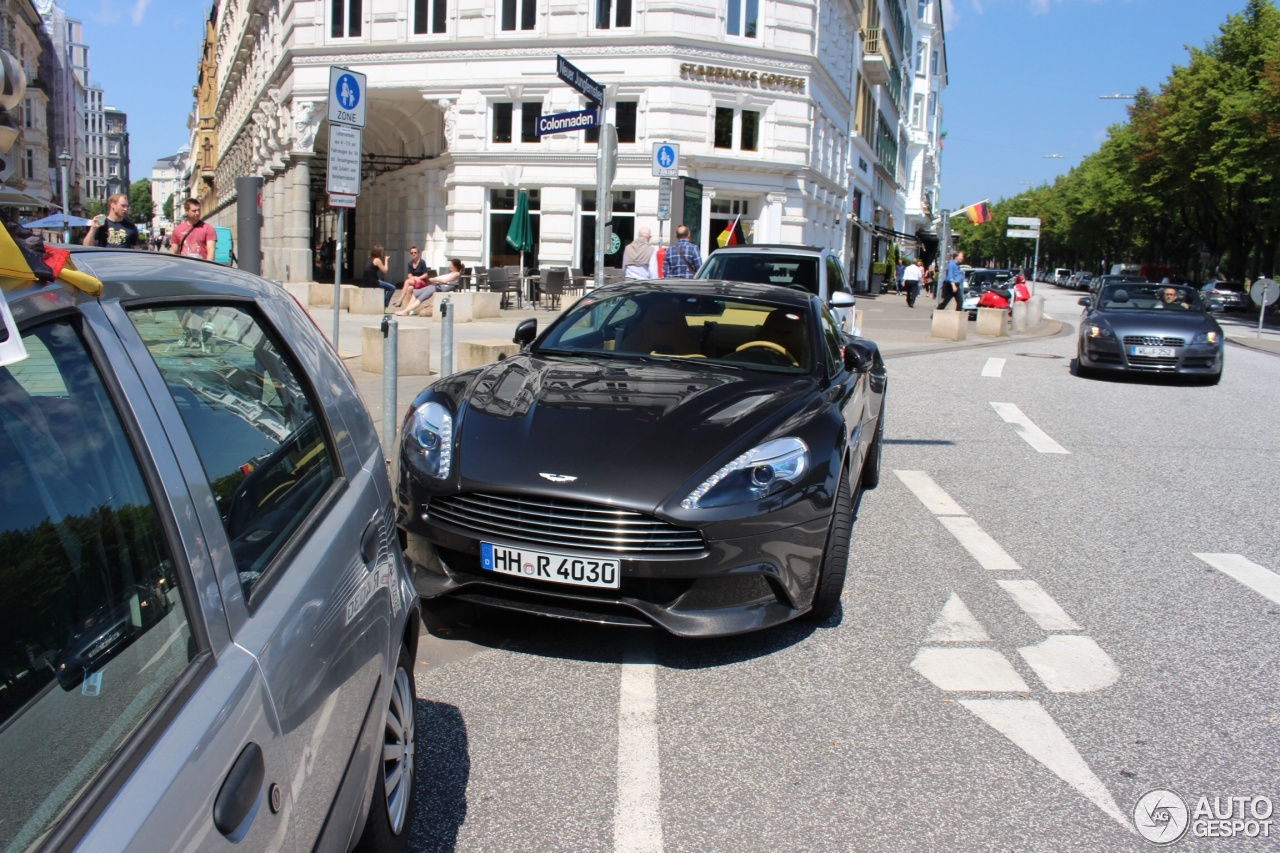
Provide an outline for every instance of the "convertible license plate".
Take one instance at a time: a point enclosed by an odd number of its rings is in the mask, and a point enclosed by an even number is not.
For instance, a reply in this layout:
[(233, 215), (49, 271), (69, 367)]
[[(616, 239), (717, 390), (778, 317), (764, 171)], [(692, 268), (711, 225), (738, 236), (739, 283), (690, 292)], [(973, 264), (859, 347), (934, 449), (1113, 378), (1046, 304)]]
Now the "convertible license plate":
[(617, 589), (620, 582), (620, 561), (611, 559), (558, 554), (511, 547), (481, 542), (481, 566), (484, 570), (552, 582), (574, 585)]
[(1176, 349), (1171, 347), (1133, 346), (1129, 355), (1145, 357), (1166, 358), (1171, 358), (1176, 356)]

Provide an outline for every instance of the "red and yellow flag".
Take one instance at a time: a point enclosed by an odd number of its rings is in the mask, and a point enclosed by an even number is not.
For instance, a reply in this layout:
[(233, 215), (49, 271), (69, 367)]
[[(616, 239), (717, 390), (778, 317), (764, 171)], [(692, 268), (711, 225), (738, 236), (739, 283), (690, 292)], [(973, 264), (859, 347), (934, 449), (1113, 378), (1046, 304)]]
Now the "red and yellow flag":
[(721, 248), (728, 246), (739, 244), (738, 231), (737, 232), (740, 215), (716, 238), (717, 245)]
[(974, 225), (980, 225), (992, 220), (989, 204), (985, 200), (969, 207), (966, 211), (969, 221)]

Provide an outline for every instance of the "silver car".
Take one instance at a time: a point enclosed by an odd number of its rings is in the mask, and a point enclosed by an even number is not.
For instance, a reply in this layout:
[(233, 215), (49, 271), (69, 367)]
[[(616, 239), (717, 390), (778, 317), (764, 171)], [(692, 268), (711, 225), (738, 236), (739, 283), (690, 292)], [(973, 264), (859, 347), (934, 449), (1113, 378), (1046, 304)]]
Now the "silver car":
[(73, 249), (73, 262), (105, 285), (97, 297), (60, 282), (4, 290), (10, 311), (0, 343), (0, 785), (0, 848), (112, 850), (304, 850), (395, 849), (406, 844), (414, 793), (415, 709), (413, 670), (419, 627), (417, 597), (396, 536), (389, 479), (376, 432), (341, 361), (300, 307), (278, 285), (212, 263), (144, 252)]

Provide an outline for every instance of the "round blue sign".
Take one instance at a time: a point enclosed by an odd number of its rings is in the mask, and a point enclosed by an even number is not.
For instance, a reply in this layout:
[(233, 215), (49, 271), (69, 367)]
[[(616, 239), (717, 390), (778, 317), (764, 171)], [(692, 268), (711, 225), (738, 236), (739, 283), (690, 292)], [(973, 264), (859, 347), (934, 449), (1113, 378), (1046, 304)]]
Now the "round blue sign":
[(352, 74), (343, 74), (338, 78), (335, 88), (335, 95), (343, 109), (350, 111), (354, 110), (360, 101), (361, 94), (359, 84)]
[(663, 145), (658, 148), (657, 155), (658, 165), (663, 168), (671, 168), (675, 161), (675, 152), (674, 148), (668, 145)]

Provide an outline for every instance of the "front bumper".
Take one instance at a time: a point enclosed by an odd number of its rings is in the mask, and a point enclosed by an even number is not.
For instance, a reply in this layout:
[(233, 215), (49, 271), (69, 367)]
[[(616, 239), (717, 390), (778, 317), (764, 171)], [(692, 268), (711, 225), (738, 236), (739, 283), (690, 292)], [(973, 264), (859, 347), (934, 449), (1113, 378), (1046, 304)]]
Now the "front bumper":
[(1175, 354), (1172, 358), (1165, 357), (1155, 358), (1130, 355), (1130, 348), (1117, 339), (1097, 338), (1086, 339), (1080, 349), (1080, 359), (1082, 366), (1093, 370), (1102, 371), (1197, 376), (1211, 376), (1222, 372), (1222, 343), (1188, 345), (1173, 347)]
[[(739, 537), (718, 539), (707, 536), (701, 554), (672, 558), (646, 558), (641, 555), (621, 555), (620, 589), (602, 589), (536, 580), (486, 571), (480, 567), (480, 540), (462, 531), (426, 521), (416, 522), (406, 533), (406, 558), (415, 565), (418, 592), (425, 600), (446, 596), (471, 603), (569, 620), (632, 627), (657, 627), (681, 637), (727, 636), (759, 630), (786, 622), (810, 610), (827, 536), (829, 515), (800, 524)], [(494, 542), (515, 547), (532, 547), (523, 542)]]

